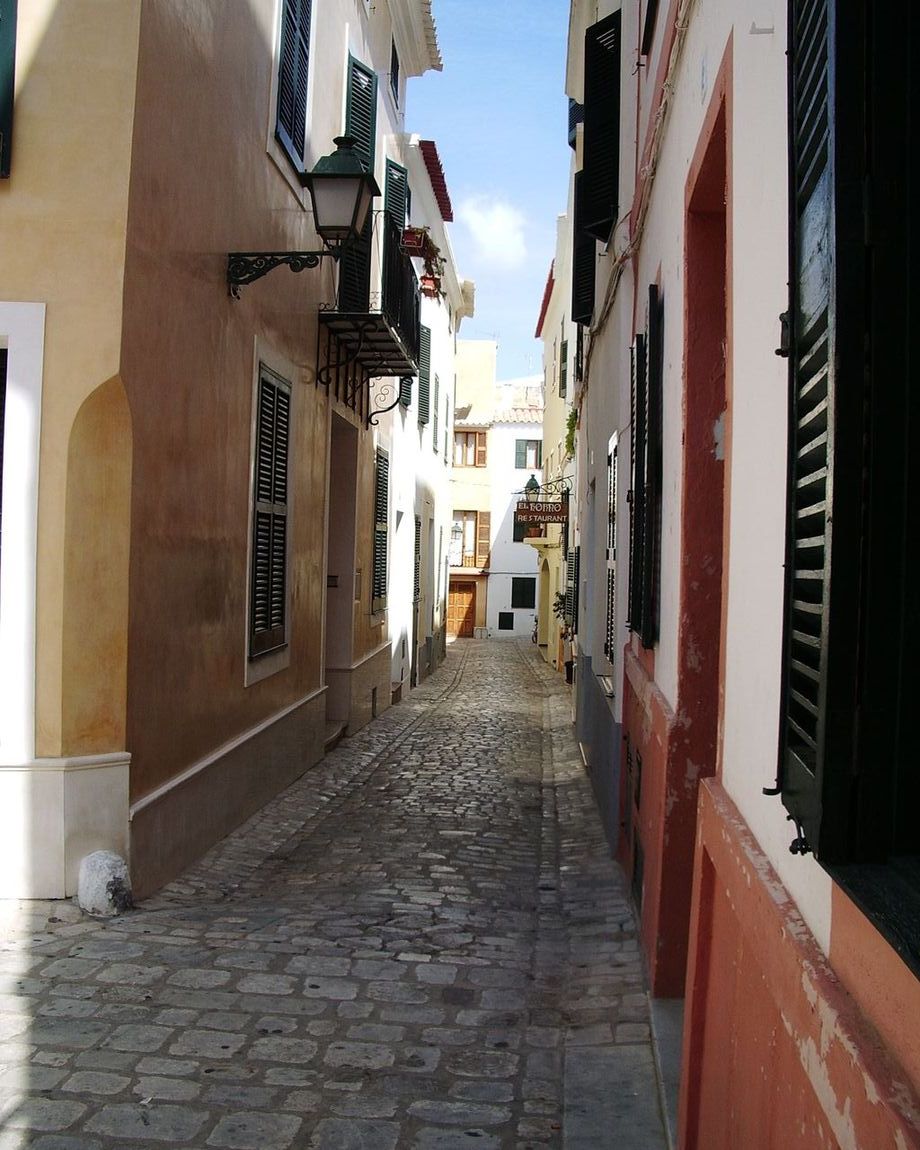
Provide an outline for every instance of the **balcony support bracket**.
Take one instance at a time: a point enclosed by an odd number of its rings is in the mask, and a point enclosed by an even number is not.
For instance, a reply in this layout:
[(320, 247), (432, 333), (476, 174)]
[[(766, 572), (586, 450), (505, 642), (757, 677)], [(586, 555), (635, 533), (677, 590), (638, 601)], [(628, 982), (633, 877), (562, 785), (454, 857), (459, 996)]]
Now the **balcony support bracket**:
[(251, 283), (267, 274), (278, 266), (287, 265), (293, 272), (298, 273), (309, 268), (316, 268), (325, 257), (338, 261), (339, 251), (335, 249), (325, 250), (317, 251), (267, 252), (233, 252), (228, 255), (227, 278), (229, 295), (238, 300), (240, 287)]

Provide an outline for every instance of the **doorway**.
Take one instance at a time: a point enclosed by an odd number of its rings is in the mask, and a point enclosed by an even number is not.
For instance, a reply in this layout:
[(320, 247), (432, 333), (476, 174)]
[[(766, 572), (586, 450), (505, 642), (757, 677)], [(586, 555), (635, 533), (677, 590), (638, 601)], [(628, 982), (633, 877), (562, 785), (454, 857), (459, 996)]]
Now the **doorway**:
[(449, 588), (448, 605), (448, 635), (454, 638), (472, 638), (474, 633), (476, 600), (476, 584), (472, 581), (461, 581), (451, 580)]

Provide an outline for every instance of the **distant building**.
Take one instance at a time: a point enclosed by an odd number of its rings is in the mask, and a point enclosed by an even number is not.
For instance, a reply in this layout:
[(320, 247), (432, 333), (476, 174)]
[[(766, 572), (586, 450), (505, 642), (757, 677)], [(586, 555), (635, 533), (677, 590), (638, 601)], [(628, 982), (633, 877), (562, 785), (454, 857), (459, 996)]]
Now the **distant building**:
[(453, 637), (531, 635), (536, 611), (536, 566), (534, 554), (514, 531), (513, 508), (530, 476), (542, 476), (542, 382), (539, 377), (495, 383), (496, 344), (491, 341), (458, 341), (457, 404), (454, 415), (454, 471), (452, 483), (453, 520), (451, 532), (448, 634)]

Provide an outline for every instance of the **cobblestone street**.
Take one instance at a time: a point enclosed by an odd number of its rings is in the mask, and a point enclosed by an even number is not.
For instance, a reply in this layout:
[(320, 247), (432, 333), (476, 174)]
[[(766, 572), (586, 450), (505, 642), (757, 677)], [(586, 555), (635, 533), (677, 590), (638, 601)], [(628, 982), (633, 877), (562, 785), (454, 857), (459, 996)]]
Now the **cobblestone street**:
[(635, 927), (621, 879), (609, 855), (570, 723), (570, 691), (527, 642), (456, 642), (442, 668), (408, 697), (339, 747), (186, 874), (132, 912), (108, 922), (86, 918), (71, 903), (0, 903), (4, 938), (0, 966), (0, 1149), (89, 1150), (135, 1146), (350, 1150), (560, 1147), (665, 1150), (665, 1141)]

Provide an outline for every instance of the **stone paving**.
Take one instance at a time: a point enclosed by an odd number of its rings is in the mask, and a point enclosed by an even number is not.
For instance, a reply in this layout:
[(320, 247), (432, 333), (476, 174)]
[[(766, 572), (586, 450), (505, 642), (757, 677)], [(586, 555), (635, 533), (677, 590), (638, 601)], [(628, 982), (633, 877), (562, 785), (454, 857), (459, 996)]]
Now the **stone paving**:
[(165, 1145), (233, 1150), (436, 1150), (514, 1148), (665, 1150), (646, 996), (632, 917), (620, 874), (611, 862), (571, 728), (569, 689), (528, 644), (494, 640), (457, 642), (443, 667), (407, 698), (339, 747), (179, 879), (131, 913), (110, 921), (89, 919), (69, 903), (0, 903), (0, 1149), (94, 1150)]

